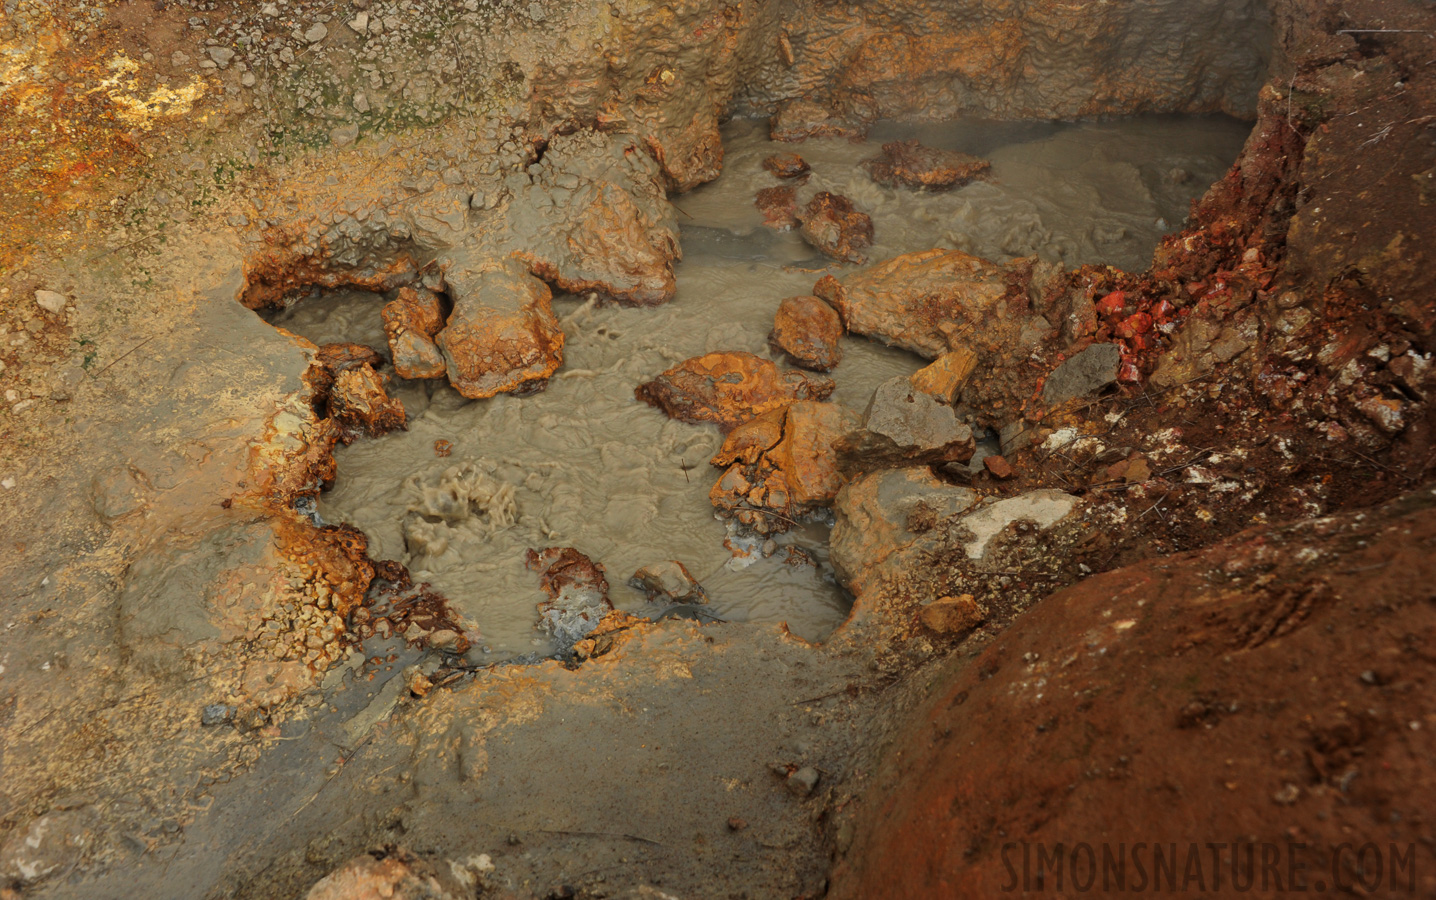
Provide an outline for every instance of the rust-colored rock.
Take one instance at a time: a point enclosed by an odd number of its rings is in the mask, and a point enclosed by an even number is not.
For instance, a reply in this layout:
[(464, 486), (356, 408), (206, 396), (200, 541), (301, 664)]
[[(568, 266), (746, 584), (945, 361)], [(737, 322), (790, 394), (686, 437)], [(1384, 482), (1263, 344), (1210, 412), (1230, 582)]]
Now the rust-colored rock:
[(933, 360), (953, 348), (952, 338), (960, 339), (981, 326), (991, 316), (1007, 290), (1003, 267), (960, 251), (935, 249), (896, 257), (839, 280), (828, 275), (819, 281), (813, 292), (835, 306), (849, 332), (869, 336)]
[(813, 138), (840, 137), (860, 140), (867, 132), (867, 123), (856, 118), (844, 115), (819, 102), (806, 99), (794, 99), (781, 104), (770, 122), (770, 136), (774, 141), (787, 142), (798, 142)]
[(526, 567), (540, 575), (540, 587), (550, 598), (538, 605), (541, 626), (550, 631), (561, 645), (570, 645), (587, 636), (613, 608), (608, 596), (609, 587), (603, 566), (595, 563), (585, 555), (573, 548), (548, 548), (541, 551), (528, 550), (525, 555)]
[(808, 163), (796, 153), (787, 152), (772, 155), (763, 160), (763, 167), (777, 177), (786, 179), (797, 178), (808, 175), (811, 169)]
[[(1169, 870), (1215, 878), (1212, 848), (1218, 848), (1221, 874), (1258, 877), (1263, 846), (1280, 854), (1281, 873), (1352, 873), (1349, 848), (1373, 844), (1411, 860), (1391, 896), (1419, 881), (1428, 826), (1423, 817), (1392, 813), (1436, 806), (1436, 782), (1430, 761), (1436, 749), (1423, 699), (1436, 689), (1436, 662), (1419, 636), (1436, 635), (1436, 607), (1429, 600), (1436, 575), (1436, 511), (1428, 488), (1381, 508), (1246, 532), (1199, 553), (1159, 557), (1081, 581), (1042, 600), (975, 658), (953, 661), (879, 763), (858, 807), (854, 841), (832, 874), (834, 900), (875, 897), (993, 898), (1015, 889), (1035, 897), (1054, 888), (1056, 872), (1050, 867), (1043, 887), (1036, 879), (1038, 850), (1090, 845), (1123, 861), (1130, 879), (1136, 858), (1152, 873), (1154, 847), (1166, 848)], [(1124, 896), (1110, 868), (1105, 877), (1075, 853), (1058, 862), (1069, 886), (1073, 872), (1095, 872), (1095, 894)], [(1195, 835), (1240, 836), (1238, 849), (1191, 845)], [(1249, 846), (1259, 862), (1247, 867)]]
[(719, 510), (763, 535), (786, 531), (796, 518), (831, 503), (844, 483), (838, 469), (836, 446), (842, 437), (860, 426), (859, 416), (838, 404), (803, 401), (773, 411), (733, 430), (711, 463), (728, 467), (710, 492), (710, 499)]
[(943, 597), (922, 608), (919, 618), (923, 626), (936, 633), (951, 636), (961, 636), (977, 627), (986, 617), (986, 611), (971, 594), (963, 594), (956, 597)]
[(823, 191), (815, 195), (801, 214), (801, 232), (807, 241), (826, 255), (841, 261), (860, 264), (866, 262), (865, 250), (873, 243), (873, 226), (870, 216), (855, 209), (846, 197)]
[(779, 368), (772, 362), (745, 352), (715, 352), (688, 360), (635, 389), (637, 398), (662, 410), (672, 418), (689, 423), (714, 422), (726, 431), (754, 417), (800, 400), (824, 400), (831, 394), (835, 385), (831, 379)]
[(395, 369), (401, 377), (413, 379), (440, 378), (446, 371), (444, 358), (433, 339), (444, 326), (441, 301), (437, 294), (424, 288), (405, 287), (400, 290), (396, 299), (385, 305), (381, 314)]
[(1005, 458), (999, 455), (990, 455), (982, 459), (985, 470), (996, 479), (1003, 480), (1010, 478), (1015, 474), (1012, 467)]
[(905, 187), (917, 189), (938, 190), (954, 188), (967, 184), (990, 170), (990, 162), (963, 153), (936, 149), (924, 146), (916, 140), (883, 143), (881, 155), (863, 161), (861, 165), (876, 182), (887, 187)]
[(977, 357), (970, 349), (963, 347), (941, 355), (934, 362), (915, 373), (911, 377), (912, 386), (919, 391), (949, 404), (954, 403), (976, 367)]
[(755, 205), (764, 215), (764, 225), (781, 232), (787, 232), (798, 226), (796, 189), (787, 185), (762, 189), (756, 194)]
[(789, 356), (795, 364), (808, 369), (826, 372), (837, 366), (841, 359), (840, 339), (844, 332), (842, 322), (836, 311), (824, 301), (814, 296), (801, 296), (783, 299), (775, 316), (770, 342)]
[(502, 392), (526, 391), (541, 388), (562, 362), (563, 333), (551, 307), (551, 292), (545, 284), (528, 274), (516, 260), (479, 259), (466, 256), (449, 260), (445, 274), (454, 308), (436, 342), (443, 354), (450, 383), (466, 398), (488, 398)]
[(455, 900), (457, 894), (451, 893), (441, 879), (440, 873), (425, 861), (403, 850), (392, 850), (377, 858), (373, 855), (365, 854), (348, 861), (313, 886), (306, 896), (306, 900)]
[(389, 396), (386, 389), (386, 378), (378, 373), (368, 364), (343, 369), (336, 377), (329, 394), (328, 404), (329, 412), (339, 429), (339, 439), (347, 445), (360, 436), (377, 437), (395, 430), (408, 428), (406, 414), (401, 402)]
[(380, 353), (367, 345), (351, 342), (336, 342), (319, 346), (315, 360), (334, 375), (351, 368), (367, 365), (376, 368), (383, 365), (384, 359)]

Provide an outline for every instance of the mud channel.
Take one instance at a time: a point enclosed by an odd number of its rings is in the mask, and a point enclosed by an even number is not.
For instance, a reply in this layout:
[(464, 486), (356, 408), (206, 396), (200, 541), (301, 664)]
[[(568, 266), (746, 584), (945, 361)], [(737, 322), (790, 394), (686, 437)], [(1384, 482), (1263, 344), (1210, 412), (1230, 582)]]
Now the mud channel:
[[(526, 549), (552, 545), (574, 546), (606, 567), (617, 608), (646, 616), (665, 612), (624, 582), (641, 567), (673, 559), (687, 566), (707, 593), (707, 606), (686, 614), (787, 627), (804, 640), (823, 641), (846, 617), (852, 601), (828, 565), (826, 512), (769, 542), (742, 537), (717, 520), (707, 497), (718, 472), (707, 463), (724, 440), (716, 428), (676, 422), (634, 399), (634, 389), (664, 369), (708, 352), (743, 351), (784, 362), (769, 342), (775, 309), (784, 297), (806, 294), (821, 275), (841, 271), (796, 232), (767, 227), (752, 198), (782, 181), (763, 168), (763, 160), (789, 147), (769, 139), (766, 120), (735, 120), (724, 128), (725, 174), (679, 200), (683, 261), (676, 267), (677, 297), (658, 309), (626, 309), (570, 295), (554, 299), (565, 337), (563, 366), (539, 394), (468, 401), (444, 382), (398, 379), (392, 391), (408, 413), (407, 430), (337, 449), (338, 478), (316, 506), (321, 521), (353, 525), (368, 535), (373, 558), (398, 560), (454, 603), (482, 635), (467, 658), (478, 664), (555, 650), (551, 637), (536, 628), (535, 609), (546, 597), (523, 559)], [(849, 197), (874, 219), (873, 259), (944, 246), (993, 259), (1033, 255), (1070, 266), (1089, 264), (1136, 268), (1151, 255), (1161, 237), (1184, 220), (1192, 202), (1233, 162), (1251, 126), (1231, 118), (1151, 117), (1100, 122), (1015, 124), (975, 120), (917, 126), (880, 123), (866, 140), (818, 139), (802, 145), (812, 172), (798, 192), (799, 205), (825, 189)], [(952, 191), (918, 191), (878, 186), (859, 166), (883, 141), (910, 140), (991, 160), (989, 178)], [(388, 352), (379, 310), (392, 296), (342, 290), (298, 300), (268, 321), (319, 344), (355, 342)], [(918, 371), (924, 359), (861, 337), (844, 337), (831, 400), (861, 413), (880, 383)]]

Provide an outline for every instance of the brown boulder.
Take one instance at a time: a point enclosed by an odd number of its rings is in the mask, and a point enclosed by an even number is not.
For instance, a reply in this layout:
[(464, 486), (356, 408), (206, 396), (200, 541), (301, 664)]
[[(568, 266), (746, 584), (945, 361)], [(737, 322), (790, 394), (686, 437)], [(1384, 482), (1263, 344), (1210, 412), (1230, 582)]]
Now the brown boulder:
[(441, 302), (438, 294), (423, 288), (404, 287), (400, 289), (398, 297), (383, 308), (381, 314), (395, 369), (401, 377), (415, 379), (442, 377), (446, 371), (444, 358), (432, 339), (444, 326)]
[(437, 336), (437, 345), (443, 354), (450, 382), (465, 398), (489, 398), (499, 393), (540, 389), (561, 363), (564, 335), (551, 308), (551, 292), (545, 284), (528, 274), (516, 260), (477, 259), (467, 256), (449, 260), (445, 274), (454, 306), (447, 325)]
[(778, 178), (796, 178), (808, 175), (811, 170), (809, 165), (802, 157), (795, 153), (788, 152), (775, 154), (766, 158), (763, 162), (763, 167)]
[(990, 169), (990, 162), (961, 153), (925, 147), (916, 140), (883, 143), (881, 155), (863, 161), (861, 165), (876, 182), (887, 187), (901, 186), (919, 189), (940, 190), (961, 186), (969, 183)]
[(933, 360), (952, 349), (951, 340), (979, 329), (993, 314), (1007, 290), (1004, 268), (988, 261), (956, 250), (935, 249), (896, 257), (839, 280), (829, 275), (815, 285), (814, 293), (835, 306), (849, 332), (872, 337)]
[(778, 186), (763, 189), (757, 192), (754, 205), (764, 214), (764, 225), (781, 232), (790, 231), (798, 225), (796, 190), (792, 187)]
[(800, 296), (783, 299), (776, 314), (770, 342), (789, 356), (795, 364), (808, 369), (825, 372), (837, 366), (841, 359), (839, 340), (844, 332), (842, 322), (836, 311), (821, 299), (811, 296)]
[(842, 437), (860, 425), (855, 413), (837, 404), (804, 401), (773, 411), (733, 430), (711, 463), (728, 467), (710, 492), (710, 499), (719, 510), (762, 534), (786, 531), (794, 519), (830, 504), (843, 484), (837, 465), (836, 446)]
[(866, 262), (865, 250), (873, 243), (873, 225), (870, 217), (854, 208), (850, 200), (842, 196), (823, 191), (816, 194), (808, 204), (801, 215), (801, 233), (808, 242), (826, 255), (841, 261), (860, 264)]
[(397, 429), (407, 429), (406, 414), (401, 402), (386, 393), (386, 379), (367, 364), (341, 370), (336, 376), (328, 398), (329, 414), (338, 427), (339, 439), (347, 445), (361, 435), (377, 437)]
[(663, 373), (654, 380), (638, 387), (635, 392), (637, 398), (664, 411), (669, 417), (689, 423), (712, 422), (727, 430), (762, 414), (801, 400), (824, 400), (831, 394), (835, 386), (831, 379), (778, 368), (774, 363), (746, 352), (715, 352), (691, 359)]

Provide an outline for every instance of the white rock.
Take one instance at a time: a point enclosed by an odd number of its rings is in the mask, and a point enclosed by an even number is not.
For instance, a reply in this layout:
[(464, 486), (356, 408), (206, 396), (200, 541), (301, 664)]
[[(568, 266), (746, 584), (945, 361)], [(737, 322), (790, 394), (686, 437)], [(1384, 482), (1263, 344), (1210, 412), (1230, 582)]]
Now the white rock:
[(7, 490), (13, 489), (17, 484), (15, 477), (11, 476), (0, 480), (0, 486)]
[(36, 290), (35, 296), (36, 303), (43, 309), (54, 314), (59, 314), (63, 312), (68, 300), (64, 295), (56, 292), (44, 290)]
[(1051, 489), (1033, 491), (986, 505), (963, 517), (960, 523), (973, 534), (973, 539), (964, 545), (969, 559), (979, 559), (984, 556), (992, 539), (1010, 524), (1019, 521), (1031, 521), (1041, 530), (1052, 527), (1068, 515), (1077, 506), (1077, 497)]
[(367, 12), (359, 12), (355, 17), (347, 23), (350, 28), (357, 33), (362, 34), (366, 33), (369, 23), (369, 16)]
[(306, 41), (312, 44), (317, 43), (325, 39), (328, 35), (328, 31), (327, 26), (322, 23), (316, 23), (303, 33)]

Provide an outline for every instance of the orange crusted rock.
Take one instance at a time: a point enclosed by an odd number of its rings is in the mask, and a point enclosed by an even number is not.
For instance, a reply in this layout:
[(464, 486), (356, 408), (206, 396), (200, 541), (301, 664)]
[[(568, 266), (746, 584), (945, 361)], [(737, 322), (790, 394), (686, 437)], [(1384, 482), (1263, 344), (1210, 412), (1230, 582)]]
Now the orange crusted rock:
[(950, 338), (970, 330), (990, 316), (1007, 289), (1003, 267), (960, 251), (937, 249), (898, 256), (838, 281), (830, 275), (819, 281), (813, 292), (836, 307), (848, 331), (882, 340), (888, 344), (933, 359), (950, 350)]
[(339, 439), (347, 445), (361, 435), (376, 437), (407, 426), (406, 414), (401, 402), (389, 396), (386, 390), (386, 379), (367, 364), (340, 370), (329, 393), (329, 412), (339, 429)]
[(710, 500), (721, 511), (762, 534), (786, 531), (794, 518), (830, 504), (842, 486), (836, 448), (843, 436), (860, 427), (859, 416), (838, 404), (801, 401), (750, 422), (731, 433), (712, 463), (730, 466), (710, 492)]
[(426, 289), (406, 287), (400, 289), (398, 297), (383, 308), (381, 314), (395, 369), (401, 377), (414, 379), (442, 377), (446, 370), (444, 358), (432, 339), (444, 326), (441, 303), (438, 295)]
[(825, 372), (837, 366), (841, 359), (839, 340), (844, 332), (842, 322), (836, 311), (821, 299), (810, 295), (783, 299), (776, 314), (770, 340), (773, 345), (788, 355), (794, 363), (804, 368)]
[(450, 383), (466, 398), (486, 398), (501, 393), (540, 389), (562, 362), (563, 333), (551, 307), (551, 292), (545, 284), (527, 273), (517, 261), (465, 258), (451, 260), (445, 272), (454, 306), (446, 327), (438, 334), (437, 345), (443, 354)]
[(635, 389), (637, 398), (662, 410), (672, 418), (689, 423), (712, 422), (729, 431), (754, 417), (801, 400), (823, 400), (831, 394), (835, 385), (831, 379), (778, 368), (773, 362), (745, 352), (715, 352), (688, 360)]
[(826, 255), (841, 261), (861, 264), (866, 262), (865, 250), (873, 244), (873, 225), (870, 216), (857, 210), (847, 198), (823, 190), (814, 196), (801, 215), (803, 237), (812, 245)]

